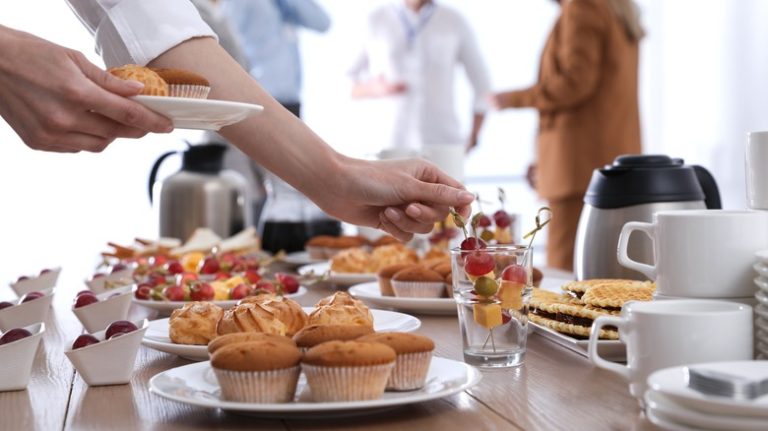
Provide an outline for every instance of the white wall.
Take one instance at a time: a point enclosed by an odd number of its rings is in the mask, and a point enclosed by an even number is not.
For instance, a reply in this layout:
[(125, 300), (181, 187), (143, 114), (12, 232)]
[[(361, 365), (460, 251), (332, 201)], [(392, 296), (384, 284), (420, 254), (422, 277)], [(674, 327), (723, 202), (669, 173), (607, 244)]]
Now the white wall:
[[(645, 150), (679, 156), (714, 169), (728, 207), (743, 207), (743, 135), (750, 130), (768, 130), (768, 103), (766, 43), (768, 30), (760, 21), (768, 5), (758, 0), (733, 1), (641, 0), (650, 37), (643, 44), (641, 94)], [(30, 151), (4, 122), (0, 121), (0, 284), (13, 279), (19, 274), (38, 271), (43, 266), (63, 265), (73, 280), (88, 276), (107, 240), (128, 243), (136, 236), (153, 236), (156, 230), (146, 195), (146, 176), (153, 160), (164, 151), (184, 148), (181, 139), (197, 135), (186, 132), (151, 136), (138, 141), (119, 140), (101, 154), (62, 155)], [(362, 29), (364, 12), (379, 1), (321, 0), (333, 16), (333, 29), (325, 35), (304, 34), (306, 121), (339, 150), (359, 155), (368, 130), (359, 126), (343, 73)], [(474, 27), (491, 68), (494, 86), (501, 89), (529, 85), (536, 76), (539, 51), (557, 13), (557, 4), (548, 0), (443, 0), (466, 14)], [(521, 175), (531, 158), (536, 124), (535, 111), (525, 110), (491, 114), (479, 149), (468, 158), (467, 172), (469, 176)], [(92, 49), (92, 40), (63, 1), (29, 0), (0, 8), (0, 24), (27, 31), (86, 53), (93, 62), (100, 64)], [(507, 189), (517, 210), (529, 214), (539, 203), (520, 181)], [(494, 200), (493, 183), (476, 183), (487, 199)], [(458, 89), (467, 101), (467, 88), (463, 82)]]

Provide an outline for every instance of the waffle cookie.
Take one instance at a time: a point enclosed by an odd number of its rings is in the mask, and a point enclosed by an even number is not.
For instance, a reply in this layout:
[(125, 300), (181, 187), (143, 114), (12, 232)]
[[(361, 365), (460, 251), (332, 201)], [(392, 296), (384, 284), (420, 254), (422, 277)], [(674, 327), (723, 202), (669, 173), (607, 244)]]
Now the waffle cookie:
[(627, 302), (635, 300), (642, 301), (649, 301), (653, 299), (652, 295), (654, 290), (651, 286), (650, 282), (647, 287), (627, 287), (622, 285), (606, 284), (594, 286), (586, 291), (580, 299), (587, 305), (611, 309), (619, 309)]
[(643, 287), (650, 288), (655, 285), (651, 282), (645, 281), (618, 279), (587, 279), (589, 280), (574, 281), (567, 283), (561, 287), (562, 290), (580, 299), (589, 289), (598, 286), (638, 287)]
[[(598, 317), (615, 314), (610, 311), (590, 306), (582, 305), (581, 301), (568, 295), (560, 294), (535, 288), (529, 303), (529, 317), (531, 321), (559, 332), (579, 338), (588, 338), (593, 321)], [(618, 332), (609, 328), (601, 330), (600, 339), (618, 339)]]
[[(550, 319), (534, 314), (529, 314), (529, 318), (532, 322), (556, 331), (573, 336), (574, 338), (585, 339), (589, 337), (591, 329), (591, 325), (587, 327), (579, 325), (566, 323)], [(606, 340), (618, 340), (618, 331), (607, 329), (601, 329), (599, 336), (599, 339)]]

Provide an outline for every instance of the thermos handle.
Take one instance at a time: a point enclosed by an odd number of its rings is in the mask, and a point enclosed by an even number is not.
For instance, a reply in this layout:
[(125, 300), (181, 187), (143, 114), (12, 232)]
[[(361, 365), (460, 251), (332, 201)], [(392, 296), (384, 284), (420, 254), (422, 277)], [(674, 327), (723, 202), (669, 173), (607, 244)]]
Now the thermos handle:
[(163, 154), (156, 160), (151, 169), (149, 178), (148, 187), (149, 196), (150, 204), (153, 204), (153, 187), (161, 164), (168, 156), (178, 153), (175, 151), (170, 151)]
[(721, 209), (722, 207), (719, 191), (718, 187), (714, 178), (710, 172), (702, 166), (692, 165), (693, 169), (705, 195), (705, 204), (707, 209)]
[(619, 331), (622, 331), (627, 322), (624, 318), (611, 316), (600, 316), (593, 322), (588, 343), (588, 355), (590, 359), (596, 366), (616, 373), (629, 380), (630, 376), (630, 372), (627, 366), (617, 364), (606, 360), (600, 356), (597, 349), (598, 345), (598, 340), (601, 329), (605, 326), (613, 326), (617, 327)]
[(652, 280), (655, 280), (657, 271), (655, 266), (635, 261), (630, 258), (627, 253), (629, 240), (632, 232), (636, 230), (644, 232), (651, 240), (655, 242), (655, 225), (650, 223), (638, 222), (628, 222), (623, 226), (620, 234), (617, 252), (617, 256), (620, 264), (624, 267), (638, 271), (642, 273)]

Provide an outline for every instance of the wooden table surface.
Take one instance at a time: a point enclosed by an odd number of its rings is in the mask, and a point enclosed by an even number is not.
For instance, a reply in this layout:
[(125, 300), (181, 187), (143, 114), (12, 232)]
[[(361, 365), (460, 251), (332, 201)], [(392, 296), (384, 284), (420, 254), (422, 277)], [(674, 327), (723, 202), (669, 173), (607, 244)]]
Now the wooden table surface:
[[(500, 371), (482, 371), (483, 379), (478, 385), (457, 395), (368, 415), (318, 419), (264, 419), (212, 409), (199, 408), (167, 400), (149, 393), (148, 380), (159, 372), (191, 363), (187, 360), (142, 346), (139, 351), (131, 384), (89, 388), (75, 371), (63, 353), (64, 345), (81, 333), (82, 327), (70, 309), (75, 293), (83, 288), (82, 281), (62, 278), (58, 286), (53, 308), (46, 322), (46, 331), (34, 361), (28, 390), (0, 393), (0, 430), (54, 430), (63, 429), (170, 430), (193, 429), (218, 430), (240, 429), (309, 430), (394, 430), (398, 429), (453, 430), (651, 430), (655, 428), (644, 419), (636, 402), (628, 393), (627, 384), (615, 375), (595, 367), (583, 356), (560, 347), (536, 333), (530, 334), (524, 366)], [(435, 356), (462, 360), (461, 339), (456, 317), (419, 315), (422, 325), (418, 332), (432, 338), (436, 343)], [(311, 307), (318, 299), (333, 293), (333, 287), (314, 285), (305, 296), (296, 299), (303, 305)], [(9, 287), (0, 290), (0, 298), (14, 297)], [(545, 271), (546, 276), (563, 277), (563, 273)]]

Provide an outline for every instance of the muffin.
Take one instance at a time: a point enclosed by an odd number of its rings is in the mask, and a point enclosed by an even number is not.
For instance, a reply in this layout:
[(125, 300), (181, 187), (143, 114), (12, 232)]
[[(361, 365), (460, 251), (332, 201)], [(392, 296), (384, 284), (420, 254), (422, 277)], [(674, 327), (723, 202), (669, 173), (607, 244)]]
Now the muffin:
[(451, 274), (452, 269), (450, 261), (443, 261), (436, 264), (429, 269), (431, 269), (439, 274), (444, 278)]
[(227, 401), (254, 403), (283, 403), (293, 401), (301, 368), (300, 369), (301, 354), (297, 347), (282, 341), (264, 340), (227, 344), (219, 348), (211, 357), (211, 366), (220, 385), (222, 398)]
[(390, 375), (395, 363), (396, 355), (395, 350), (385, 344), (354, 341), (329, 341), (315, 346), (307, 351), (300, 365), (306, 376), (308, 385), (315, 402), (335, 402), (379, 399), (383, 393)]
[(325, 246), (325, 254), (326, 258), (332, 258), (338, 253), (344, 250), (354, 248), (360, 248), (368, 246), (368, 242), (367, 239), (361, 236), (341, 236), (335, 237)]
[(174, 310), (169, 319), (169, 337), (173, 343), (179, 344), (200, 345), (206, 345), (218, 335), (216, 329), (219, 321), (222, 317), (224, 312), (221, 307), (209, 302), (191, 302), (178, 309)]
[(542, 279), (543, 279), (543, 273), (538, 268), (534, 267), (532, 269), (532, 283), (534, 287), (540, 287)]
[(366, 273), (375, 272), (377, 264), (369, 252), (361, 248), (349, 248), (339, 252), (330, 258), (330, 268), (332, 272), (341, 273)]
[(380, 291), (382, 296), (395, 296), (391, 281), (393, 275), (401, 270), (414, 265), (413, 264), (405, 263), (400, 263), (386, 266), (380, 269), (377, 274), (377, 277), (379, 284)]
[(300, 349), (308, 349), (324, 342), (336, 340), (343, 341), (353, 340), (365, 335), (371, 334), (374, 332), (372, 327), (361, 325), (308, 325), (293, 336), (293, 340)]
[(169, 88), (167, 82), (159, 75), (154, 71), (148, 68), (133, 64), (124, 65), (124, 66), (110, 68), (106, 71), (120, 79), (137, 81), (143, 83), (144, 87), (139, 94), (143, 95), (160, 96), (169, 96)]
[(388, 345), (396, 352), (396, 364), (387, 383), (386, 389), (402, 391), (419, 389), (425, 385), (426, 379), (435, 345), (433, 341), (427, 337), (411, 333), (395, 332), (383, 332), (368, 335), (358, 338), (357, 341), (366, 342), (376, 342)]
[(325, 251), (326, 247), (334, 240), (334, 236), (324, 235), (320, 235), (310, 238), (305, 244), (305, 250), (309, 253), (310, 258), (315, 259), (326, 259), (327, 257)]
[(168, 85), (168, 94), (172, 97), (180, 97), (202, 99), (206, 99), (210, 90), (210, 83), (206, 78), (198, 74), (188, 71), (176, 69), (153, 68), (152, 70), (160, 76)]
[(256, 303), (270, 311), (286, 326), (285, 336), (291, 337), (308, 323), (308, 316), (301, 305), (291, 299), (269, 293), (263, 293), (245, 298), (238, 304)]
[(392, 244), (374, 248), (371, 253), (371, 258), (375, 265), (372, 272), (375, 272), (384, 267), (387, 266), (400, 263), (408, 263), (415, 264), (419, 262), (419, 258), (416, 251), (401, 244)]
[(308, 325), (328, 325), (332, 324), (351, 325), (359, 325), (373, 327), (373, 316), (369, 309), (363, 302), (352, 297), (347, 292), (337, 292), (333, 295), (322, 299), (315, 305), (316, 309), (309, 314)]
[(404, 269), (394, 274), (391, 282), (396, 297), (440, 298), (445, 295), (444, 277), (435, 271), (422, 266), (413, 266)]
[(257, 303), (246, 303), (234, 307), (224, 312), (222, 317), (217, 326), (217, 334), (222, 335), (238, 332), (261, 332), (275, 334), (285, 336), (287, 331), (287, 326), (277, 316), (277, 309), (269, 308)]
[(403, 243), (394, 237), (389, 235), (383, 235), (371, 243), (372, 248), (373, 247), (377, 247), (387, 245), (397, 244), (401, 244)]
[(216, 337), (209, 343), (207, 349), (210, 355), (213, 355), (217, 350), (226, 345), (243, 342), (266, 341), (284, 342), (294, 346), (297, 344), (290, 338), (275, 334), (271, 334), (260, 332), (238, 332), (223, 335)]

